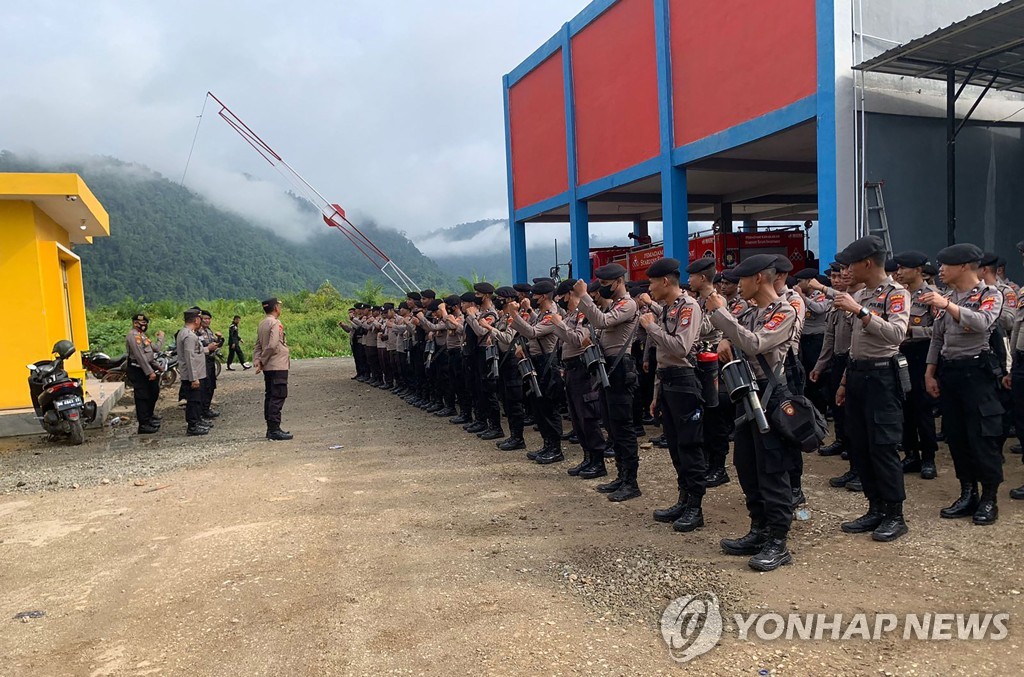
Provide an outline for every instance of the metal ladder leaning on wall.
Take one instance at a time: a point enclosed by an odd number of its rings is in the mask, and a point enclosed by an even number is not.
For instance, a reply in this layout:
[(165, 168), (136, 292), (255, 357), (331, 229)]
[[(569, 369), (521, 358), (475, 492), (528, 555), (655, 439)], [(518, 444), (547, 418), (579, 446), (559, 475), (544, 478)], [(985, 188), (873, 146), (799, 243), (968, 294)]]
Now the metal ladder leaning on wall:
[[(866, 182), (865, 186), (864, 203), (864, 217), (863, 232), (867, 235), (875, 235), (882, 239), (890, 257), (893, 253), (882, 191), (883, 182)], [(872, 214), (876, 215), (873, 219)]]

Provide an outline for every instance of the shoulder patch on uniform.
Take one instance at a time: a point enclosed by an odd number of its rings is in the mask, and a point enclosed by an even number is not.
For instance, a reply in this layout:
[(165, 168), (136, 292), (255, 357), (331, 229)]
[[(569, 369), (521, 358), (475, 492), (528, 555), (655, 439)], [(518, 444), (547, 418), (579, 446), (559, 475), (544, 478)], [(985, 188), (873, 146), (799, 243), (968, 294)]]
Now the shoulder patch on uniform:
[(550, 315), (547, 315), (542, 319), (541, 324), (544, 325), (548, 325), (552, 324), (552, 320)]
[(1018, 304), (1018, 297), (1016, 293), (1012, 291), (1008, 291), (1006, 295), (1007, 302), (1007, 306), (1011, 308), (1017, 308)]
[(799, 297), (793, 296), (795, 297), (790, 298), (789, 303), (798, 313), (802, 313), (802, 301)]
[(990, 295), (981, 301), (980, 309), (983, 311), (988, 311), (993, 309), (995, 305), (996, 300), (994, 296)]
[(691, 323), (693, 311), (692, 307), (684, 307), (679, 314), (679, 322), (680, 326), (687, 326)]
[(889, 299), (889, 312), (894, 313), (899, 313), (903, 311), (905, 307), (905, 296), (901, 291), (900, 293), (892, 294)]
[(786, 314), (782, 312), (777, 312), (771, 316), (764, 326), (765, 329), (770, 330), (774, 330), (778, 328), (786, 318)]
[(140, 345), (141, 345), (142, 341), (142, 339), (141, 335), (137, 334), (135, 336), (135, 342)]
[(623, 307), (627, 304), (627, 299), (621, 299), (615, 304), (615, 308), (617, 309)]
[(738, 316), (742, 314), (745, 309), (743, 305), (744, 304), (736, 303), (732, 305), (731, 311), (734, 316)]

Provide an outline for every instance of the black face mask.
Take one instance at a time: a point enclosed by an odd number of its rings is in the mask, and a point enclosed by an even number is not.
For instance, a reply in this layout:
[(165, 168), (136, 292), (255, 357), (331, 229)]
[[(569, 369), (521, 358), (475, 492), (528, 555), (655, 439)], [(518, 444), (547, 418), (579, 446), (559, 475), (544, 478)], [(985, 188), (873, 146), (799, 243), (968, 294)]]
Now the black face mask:
[(602, 298), (607, 300), (612, 299), (614, 294), (613, 290), (612, 285), (602, 285), (599, 289), (599, 293)]
[(568, 301), (564, 300), (559, 300), (558, 299), (557, 304), (560, 308), (564, 310), (568, 310), (568, 305), (569, 305)]

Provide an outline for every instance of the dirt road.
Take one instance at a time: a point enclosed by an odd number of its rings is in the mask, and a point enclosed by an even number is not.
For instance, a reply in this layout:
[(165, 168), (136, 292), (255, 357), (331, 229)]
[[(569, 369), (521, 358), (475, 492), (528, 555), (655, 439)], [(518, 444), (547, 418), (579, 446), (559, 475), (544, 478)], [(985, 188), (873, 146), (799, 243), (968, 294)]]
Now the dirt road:
[[(685, 671), (727, 675), (945, 674), (1011, 674), (1019, 671), (1024, 505), (1001, 496), (1001, 520), (991, 528), (937, 519), (937, 511), (955, 495), (948, 453), (940, 452), (940, 479), (930, 482), (908, 477), (910, 535), (890, 545), (840, 533), (838, 522), (862, 511), (863, 496), (827, 487), (827, 478), (843, 469), (840, 460), (809, 457), (804, 481), (813, 517), (794, 526), (791, 543), (796, 563), (772, 574), (758, 574), (717, 548), (720, 537), (744, 533), (748, 524), (737, 482), (712, 490), (705, 504), (707, 528), (685, 536), (649, 519), (652, 509), (674, 501), (672, 467), (661, 449), (643, 450), (640, 499), (614, 505), (593, 491), (591, 483), (565, 476), (565, 464), (541, 467), (526, 461), (522, 452), (505, 453), (384, 393), (353, 382), (350, 359), (302, 361), (294, 365), (284, 420), (297, 439), (273, 444), (262, 439), (262, 381), (251, 373), (224, 373), (218, 397), (223, 415), (207, 438), (185, 438), (181, 411), (163, 401), (164, 433), (140, 439), (127, 427), (92, 432), (83, 448), (54, 450), (35, 439), (0, 442), (0, 675), (82, 675), (679, 674)], [(1010, 612), (1009, 637), (1000, 641), (740, 641), (731, 614), (769, 611), (801, 613)], [(721, 599), (727, 627), (718, 647), (683, 667), (671, 660), (658, 626), (664, 607), (676, 596), (712, 591)], [(1007, 488), (1024, 482), (1019, 456), (1007, 456)], [(44, 611), (42, 618), (13, 618), (27, 611)]]

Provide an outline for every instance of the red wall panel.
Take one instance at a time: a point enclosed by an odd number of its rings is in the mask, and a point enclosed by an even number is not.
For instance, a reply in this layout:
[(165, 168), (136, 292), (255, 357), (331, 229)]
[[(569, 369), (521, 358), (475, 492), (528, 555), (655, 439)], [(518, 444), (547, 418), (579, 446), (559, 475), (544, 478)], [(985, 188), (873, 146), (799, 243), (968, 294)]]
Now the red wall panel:
[(816, 36), (814, 0), (670, 0), (670, 13), (675, 145), (684, 145), (785, 106), (816, 92)]
[(577, 164), (579, 184), (585, 184), (654, 157), (659, 151), (658, 97), (653, 0), (621, 0), (572, 38), (573, 85), (576, 115)]
[(525, 207), (568, 190), (568, 179), (564, 87), (562, 52), (558, 51), (509, 89), (509, 99), (514, 201), (516, 209)]

